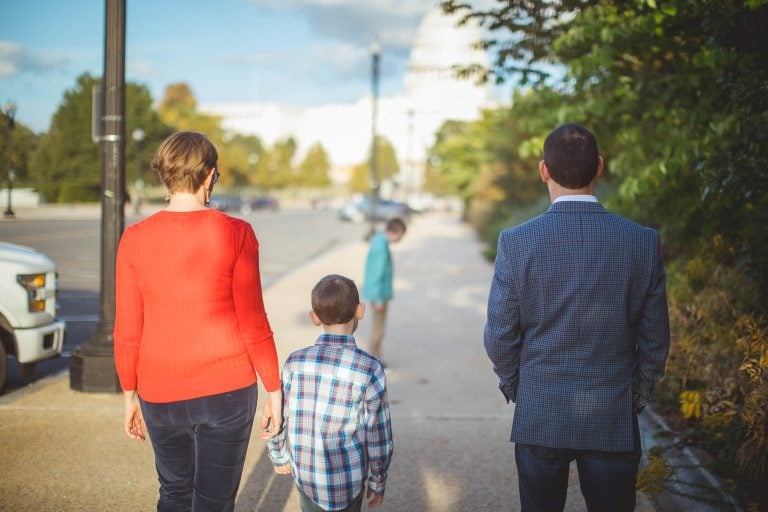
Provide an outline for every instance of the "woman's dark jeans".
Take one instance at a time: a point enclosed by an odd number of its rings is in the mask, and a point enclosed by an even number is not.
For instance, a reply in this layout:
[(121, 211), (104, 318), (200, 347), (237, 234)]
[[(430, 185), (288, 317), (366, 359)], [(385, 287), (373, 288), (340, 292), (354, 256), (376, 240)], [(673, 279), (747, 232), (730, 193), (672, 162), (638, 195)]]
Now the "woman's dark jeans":
[(141, 407), (155, 454), (155, 462), (160, 484), (160, 495), (157, 506), (158, 512), (194, 511), (232, 511), (243, 468), (256, 408), (258, 388), (256, 384), (239, 390), (200, 398), (168, 403), (152, 403), (141, 401)]

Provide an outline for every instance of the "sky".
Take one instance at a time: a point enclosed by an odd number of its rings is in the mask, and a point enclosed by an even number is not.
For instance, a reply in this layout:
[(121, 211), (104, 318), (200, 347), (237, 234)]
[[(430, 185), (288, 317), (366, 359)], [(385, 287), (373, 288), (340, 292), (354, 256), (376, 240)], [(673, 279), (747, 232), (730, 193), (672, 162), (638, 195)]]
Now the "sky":
[[(377, 36), (381, 46), (381, 95), (392, 94), (401, 91), (411, 45), (421, 18), (438, 0), (126, 0), (126, 80), (146, 85), (157, 102), (168, 84), (186, 81), (200, 104), (244, 101), (265, 102), (270, 101), (303, 106), (354, 101), (371, 92), (371, 43)], [(105, 0), (0, 0), (0, 108), (12, 100), (17, 106), (16, 120), (36, 131), (45, 131), (66, 90), (74, 88), (77, 76), (87, 72), (95, 76), (103, 75)]]

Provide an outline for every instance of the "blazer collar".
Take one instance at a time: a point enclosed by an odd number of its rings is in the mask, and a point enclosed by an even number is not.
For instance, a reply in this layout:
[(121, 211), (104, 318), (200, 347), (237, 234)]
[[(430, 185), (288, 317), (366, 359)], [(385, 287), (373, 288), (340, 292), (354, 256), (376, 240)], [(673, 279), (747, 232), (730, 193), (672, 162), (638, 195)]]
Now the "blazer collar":
[(558, 202), (551, 204), (546, 213), (607, 213), (607, 210), (599, 203), (583, 201), (558, 201)]

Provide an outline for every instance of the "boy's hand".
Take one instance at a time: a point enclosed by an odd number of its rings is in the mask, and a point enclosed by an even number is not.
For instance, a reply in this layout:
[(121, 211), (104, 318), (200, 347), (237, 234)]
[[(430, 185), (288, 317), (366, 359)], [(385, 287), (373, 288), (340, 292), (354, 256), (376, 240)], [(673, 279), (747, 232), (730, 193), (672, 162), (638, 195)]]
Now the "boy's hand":
[(280, 389), (269, 393), (268, 399), (263, 408), (263, 413), (261, 421), (261, 429), (262, 427), (261, 439), (265, 440), (273, 437), (279, 433), (282, 422), (282, 393)]
[(290, 474), (291, 472), (291, 467), (290, 463), (274, 467), (276, 473), (281, 474)]
[(368, 508), (375, 508), (381, 506), (383, 502), (384, 496), (382, 495), (375, 494), (368, 490), (366, 494), (366, 498), (370, 498), (368, 502)]

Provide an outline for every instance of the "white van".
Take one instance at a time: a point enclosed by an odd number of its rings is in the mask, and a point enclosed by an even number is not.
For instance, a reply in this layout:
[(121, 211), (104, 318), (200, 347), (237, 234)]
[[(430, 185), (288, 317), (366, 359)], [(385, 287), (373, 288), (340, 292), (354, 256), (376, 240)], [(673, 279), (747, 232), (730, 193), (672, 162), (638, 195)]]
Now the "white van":
[(14, 356), (20, 364), (23, 380), (32, 379), (37, 361), (60, 355), (64, 346), (65, 323), (56, 319), (56, 310), (57, 276), (54, 262), (43, 254), (31, 248), (0, 241), (0, 391), (5, 383), (7, 371), (7, 356)]

